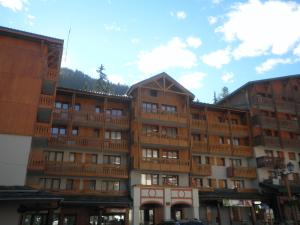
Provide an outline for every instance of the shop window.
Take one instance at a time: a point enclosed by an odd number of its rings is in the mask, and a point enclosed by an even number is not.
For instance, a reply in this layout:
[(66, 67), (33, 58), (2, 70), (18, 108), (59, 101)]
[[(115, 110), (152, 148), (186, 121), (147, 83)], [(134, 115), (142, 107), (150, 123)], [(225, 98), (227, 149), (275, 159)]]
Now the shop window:
[(144, 185), (158, 185), (158, 175), (156, 174), (141, 174), (141, 184)]

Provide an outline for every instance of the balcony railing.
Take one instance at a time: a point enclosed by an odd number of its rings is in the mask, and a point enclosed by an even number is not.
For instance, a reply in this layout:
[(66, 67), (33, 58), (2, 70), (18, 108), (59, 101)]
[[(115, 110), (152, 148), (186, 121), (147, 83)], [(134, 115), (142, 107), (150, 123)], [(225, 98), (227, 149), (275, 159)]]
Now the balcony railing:
[(190, 166), (189, 161), (186, 160), (172, 159), (154, 158), (156, 159), (151, 158), (151, 159), (146, 158), (142, 158), (141, 162), (140, 163), (140, 169), (149, 170), (167, 171), (176, 172), (189, 172)]
[(53, 115), (53, 120), (58, 122), (63, 121), (67, 122), (68, 120), (72, 120), (74, 125), (85, 125), (95, 127), (100, 126), (104, 126), (102, 125), (106, 124), (110, 126), (116, 126), (117, 128), (128, 129), (129, 127), (129, 117), (127, 116), (121, 116), (115, 117), (107, 115), (104, 113), (98, 113), (91, 111), (75, 111), (67, 110), (55, 109)]
[(188, 117), (186, 113), (180, 113), (174, 112), (174, 113), (162, 111), (157, 110), (159, 111), (153, 112), (143, 112), (142, 110), (141, 114), (142, 118), (146, 119), (155, 120), (167, 121), (171, 122), (180, 123), (186, 123)]
[(39, 106), (45, 108), (52, 108), (54, 105), (54, 96), (41, 94), (40, 97), (39, 102)]
[(284, 148), (296, 150), (299, 150), (300, 148), (300, 140), (296, 139), (285, 139), (281, 140), (283, 141)]
[(293, 131), (299, 131), (299, 128), (298, 121), (294, 120), (281, 120), (279, 121), (280, 123), (280, 127), (282, 130)]
[(188, 142), (187, 138), (179, 136), (170, 136), (164, 135), (157, 133), (152, 133), (150, 134), (142, 134), (141, 137), (141, 141), (144, 143), (152, 144), (165, 145), (170, 145), (175, 146), (186, 147), (188, 146)]
[(198, 164), (197, 162), (193, 162), (192, 165), (192, 174), (202, 176), (211, 176), (212, 174), (212, 172), (211, 165), (203, 164)]
[(232, 153), (231, 149), (231, 145), (229, 144), (212, 144), (209, 146), (209, 150), (211, 154), (216, 154), (227, 155), (231, 155)]
[(207, 153), (209, 152), (208, 145), (207, 143), (198, 141), (193, 141), (192, 144), (192, 150), (193, 152), (202, 153)]
[(252, 103), (253, 105), (258, 107), (262, 109), (270, 110), (274, 110), (274, 108), (273, 99), (271, 98), (259, 96), (253, 96), (252, 99)]
[(118, 178), (128, 178), (128, 170), (126, 167), (122, 167), (117, 165), (95, 164), (80, 163), (66, 162), (46, 162), (45, 165), (45, 171), (44, 169), (45, 174), (50, 175), (56, 175), (73, 176), (104, 177), (113, 178), (111, 177)]
[(28, 162), (28, 163), (27, 167), (28, 171), (43, 171), (45, 169), (45, 165), (44, 160), (36, 160), (30, 159)]
[(249, 134), (249, 129), (247, 125), (236, 124), (232, 124), (231, 127), (232, 132), (234, 136), (248, 136)]
[(276, 105), (277, 111), (281, 112), (290, 113), (294, 114), (295, 112), (295, 104), (292, 102), (284, 101), (280, 100), (276, 100), (275, 104), (276, 102)]
[(58, 147), (70, 147), (70, 148), (74, 147), (79, 148), (77, 147), (87, 148), (98, 149), (115, 152), (129, 152), (128, 141), (126, 140), (105, 140), (97, 138), (90, 137), (74, 136), (51, 136), (49, 140), (49, 146)]
[(34, 127), (34, 136), (37, 137), (49, 137), (50, 135), (50, 124), (42, 123), (36, 123)]
[(227, 176), (230, 178), (238, 178), (255, 179), (257, 177), (256, 168), (246, 167), (228, 167), (227, 170)]
[(273, 147), (277, 147), (280, 146), (280, 142), (279, 137), (274, 136), (270, 136), (260, 135), (254, 138), (254, 144), (257, 145), (261, 145)]
[(58, 78), (58, 71), (55, 69), (48, 69), (47, 73), (45, 75), (45, 79), (47, 80), (56, 81)]
[(284, 159), (279, 157), (275, 157), (264, 156), (260, 157), (259, 157), (256, 159), (257, 163), (257, 167), (260, 168), (270, 168), (281, 169), (285, 168)]
[(233, 150), (232, 154), (233, 156), (248, 157), (252, 157), (253, 153), (252, 152), (252, 148), (249, 146), (244, 146), (238, 145), (240, 146), (233, 146)]
[(277, 125), (276, 118), (269, 117), (265, 116), (257, 115), (252, 118), (252, 120), (254, 125), (260, 125), (264, 128), (272, 128), (277, 129)]
[(210, 133), (225, 134), (229, 134), (229, 124), (227, 123), (219, 123), (209, 122), (208, 125), (208, 132)]
[(191, 122), (191, 127), (195, 129), (197, 129), (206, 130), (207, 124), (208, 123), (204, 120), (202, 120), (192, 119)]

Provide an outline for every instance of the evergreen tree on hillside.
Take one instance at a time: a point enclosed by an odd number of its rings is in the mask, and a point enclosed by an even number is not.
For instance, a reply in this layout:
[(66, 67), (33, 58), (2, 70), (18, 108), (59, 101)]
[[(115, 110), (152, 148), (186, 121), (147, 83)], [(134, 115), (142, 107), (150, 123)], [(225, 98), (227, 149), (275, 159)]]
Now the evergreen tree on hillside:
[(104, 72), (105, 69), (103, 65), (101, 63), (101, 65), (97, 70), (98, 75), (99, 73), (99, 79), (97, 81), (96, 87), (96, 91), (107, 93), (110, 93), (111, 91), (111, 87), (109, 86), (111, 86), (106, 74)]

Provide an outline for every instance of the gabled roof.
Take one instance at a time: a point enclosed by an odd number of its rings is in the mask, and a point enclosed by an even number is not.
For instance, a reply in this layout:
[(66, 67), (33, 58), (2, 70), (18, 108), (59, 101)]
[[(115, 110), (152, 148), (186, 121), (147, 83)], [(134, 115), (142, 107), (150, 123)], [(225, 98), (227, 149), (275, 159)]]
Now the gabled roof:
[(300, 74), (296, 74), (294, 75), (290, 75), (277, 77), (265, 79), (250, 81), (246, 83), (234, 91), (224, 98), (217, 102), (217, 104), (221, 104), (228, 99), (234, 96), (240, 92), (240, 91), (244, 90), (252, 85), (259, 84), (267, 82), (282, 80), (284, 80), (292, 78), (300, 78)]
[(167, 73), (163, 72), (159, 74), (151, 77), (135, 84), (131, 86), (127, 92), (125, 93), (128, 95), (130, 95), (132, 92), (134, 90), (140, 86), (145, 84), (150, 83), (153, 81), (159, 80), (160, 78), (164, 78), (170, 81), (175, 85), (172, 86), (174, 86), (183, 92), (187, 94), (193, 99), (195, 98), (194, 94), (190, 92), (190, 91), (185, 88), (179, 83), (169, 75)]

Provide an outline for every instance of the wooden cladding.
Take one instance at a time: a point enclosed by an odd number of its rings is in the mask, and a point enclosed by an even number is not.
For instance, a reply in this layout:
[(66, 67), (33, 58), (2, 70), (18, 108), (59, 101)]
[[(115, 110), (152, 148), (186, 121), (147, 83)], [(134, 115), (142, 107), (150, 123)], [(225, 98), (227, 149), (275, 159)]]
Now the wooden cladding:
[(49, 95), (45, 95), (41, 94), (40, 96), (39, 103), (39, 107), (48, 108), (52, 109), (54, 105), (54, 96)]
[(75, 111), (67, 110), (55, 109), (53, 114), (53, 118), (54, 122), (65, 122), (73, 120), (72, 121), (74, 125), (84, 125), (93, 127), (104, 126), (104, 124), (110, 124), (122, 129), (128, 129), (129, 127), (129, 120), (128, 116), (121, 116), (115, 117), (107, 115), (104, 113), (97, 113), (93, 111)]
[(186, 113), (179, 113), (175, 112), (173, 113), (169, 113), (164, 111), (160, 111), (158, 110), (155, 112), (141, 112), (141, 117), (145, 119), (156, 120), (172, 122), (179, 123), (187, 123), (188, 114)]
[(34, 136), (37, 137), (48, 137), (50, 136), (50, 132), (51, 128), (50, 129), (50, 124), (42, 123), (35, 123), (34, 128)]
[(169, 145), (184, 147), (188, 147), (188, 142), (187, 138), (179, 136), (180, 135), (174, 136), (168, 136), (157, 133), (154, 133), (150, 134), (141, 134), (140, 138), (142, 143), (149, 144)]
[(257, 163), (257, 167), (260, 168), (274, 168), (281, 169), (285, 168), (284, 158), (277, 157), (261, 156), (263, 157), (259, 157), (256, 159)]
[(252, 179), (256, 179), (257, 176), (256, 169), (255, 167), (228, 167), (227, 170), (227, 176), (230, 178), (239, 178)]
[(195, 162), (193, 162), (192, 167), (192, 174), (202, 176), (211, 176), (212, 174), (212, 172), (211, 165), (203, 164), (199, 164)]
[(128, 140), (105, 140), (98, 138), (89, 137), (73, 136), (51, 136), (49, 140), (49, 146), (54, 147), (77, 147), (91, 149), (97, 149), (106, 151), (119, 152), (129, 152)]
[(150, 160), (146, 158), (142, 158), (141, 162), (140, 163), (140, 169), (147, 170), (167, 171), (176, 172), (189, 172), (190, 168), (190, 164), (188, 160), (170, 159), (166, 159), (160, 158), (152, 159)]

